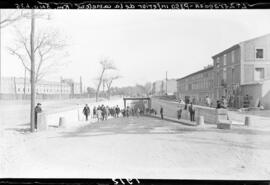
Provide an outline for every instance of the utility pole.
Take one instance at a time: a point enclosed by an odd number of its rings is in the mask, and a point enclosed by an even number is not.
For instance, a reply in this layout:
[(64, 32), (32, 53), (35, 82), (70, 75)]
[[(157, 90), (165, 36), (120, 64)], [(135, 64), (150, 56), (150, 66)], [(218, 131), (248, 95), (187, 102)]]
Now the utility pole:
[[(1, 38), (2, 34), (1, 35), (2, 30), (1, 32), (1, 26), (0, 29), (0, 100), (1, 98), (2, 94), (1, 96), (2, 90), (2, 78), (1, 69), (2, 71), (1, 66), (1, 58), (2, 54), (1, 51), (2, 53), (1, 46), (2, 46), (1, 42)], [(0, 23), (1, 21), (1, 17), (2, 19), (1, 14), (2, 13), (0, 9)]]
[(82, 98), (83, 90), (82, 81), (82, 77), (80, 75), (80, 95)]
[(168, 95), (167, 92), (167, 80), (168, 82), (167, 75), (167, 70), (166, 72), (166, 97)]
[(30, 36), (31, 58), (31, 107), (30, 120), (31, 128), (31, 132), (34, 132), (35, 126), (35, 103), (36, 97), (35, 80), (35, 56), (34, 45), (35, 27), (35, 20), (34, 9), (32, 9), (31, 12), (31, 29)]

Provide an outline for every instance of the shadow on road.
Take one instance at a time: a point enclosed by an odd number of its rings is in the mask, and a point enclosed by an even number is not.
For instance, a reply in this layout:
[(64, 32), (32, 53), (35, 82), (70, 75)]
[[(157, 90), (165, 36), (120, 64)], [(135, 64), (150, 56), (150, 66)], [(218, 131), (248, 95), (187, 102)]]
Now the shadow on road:
[[(270, 149), (270, 144), (269, 140), (257, 140), (260, 138), (270, 137), (270, 131), (265, 131), (253, 130), (246, 128), (241, 127), (237, 128), (233, 128), (230, 130), (225, 130), (217, 129), (215, 125), (207, 126), (206, 128), (196, 127), (187, 126), (183, 125), (162, 120), (155, 119), (146, 117), (140, 118), (132, 118), (124, 118), (112, 119), (97, 123), (92, 123), (84, 126), (72, 131), (63, 131), (59, 133), (61, 135), (54, 137), (49, 137), (52, 138), (62, 137), (65, 138), (73, 138), (77, 137), (84, 138), (88, 138), (100, 136), (105, 136), (123, 134), (132, 134), (137, 135), (150, 134), (166, 134), (164, 135), (172, 134), (176, 135), (176, 139), (183, 139), (188, 142), (195, 143), (203, 144), (220, 145), (253, 149)], [(169, 138), (162, 138), (166, 140), (169, 140)]]

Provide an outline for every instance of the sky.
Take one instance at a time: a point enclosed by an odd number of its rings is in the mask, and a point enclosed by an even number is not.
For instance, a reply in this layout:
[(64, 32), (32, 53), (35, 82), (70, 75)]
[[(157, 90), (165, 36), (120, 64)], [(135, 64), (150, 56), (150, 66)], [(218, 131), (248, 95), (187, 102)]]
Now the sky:
[[(84, 86), (96, 87), (96, 78), (100, 75), (101, 68), (99, 61), (106, 58), (112, 61), (118, 70), (109, 73), (122, 76), (111, 85), (120, 87), (146, 83), (164, 79), (168, 71), (168, 78), (181, 78), (189, 74), (197, 71), (203, 69), (203, 67), (213, 63), (212, 56), (240, 42), (266, 34), (270, 33), (270, 10), (44, 10), (41, 12), (50, 14), (50, 19), (36, 19), (37, 32), (41, 30), (51, 31), (54, 30), (58, 31), (61, 39), (65, 39), (67, 45), (61, 53), (68, 53), (68, 56), (62, 57), (60, 53), (54, 60), (61, 60), (66, 64), (52, 74), (45, 76), (46, 80), (59, 81), (60, 77), (71, 78), (79, 83), (80, 75), (83, 81)], [(19, 60), (8, 52), (7, 48), (12, 46), (17, 36), (15, 29), (23, 30), (24, 33), (29, 34), (29, 30), (30, 20), (22, 20), (14, 24), (1, 30), (1, 48), (2, 76), (10, 76), (23, 77), (24, 73), (24, 69)]]

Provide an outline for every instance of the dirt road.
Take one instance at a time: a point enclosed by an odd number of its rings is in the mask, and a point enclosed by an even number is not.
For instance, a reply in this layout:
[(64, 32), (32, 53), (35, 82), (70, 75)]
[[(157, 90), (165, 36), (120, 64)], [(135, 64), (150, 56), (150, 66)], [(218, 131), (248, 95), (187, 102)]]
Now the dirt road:
[(217, 130), (215, 126), (209, 125), (204, 128), (186, 126), (179, 124), (146, 117), (140, 118), (125, 118), (111, 119), (100, 123), (80, 122), (76, 128), (64, 129), (51, 128), (50, 130), (38, 133), (31, 134), (12, 131), (6, 131), (1, 134), (1, 177), (23, 177), (56, 178), (60, 177), (69, 178), (113, 178), (122, 177), (122, 178), (183, 179), (269, 179), (270, 175), (270, 131), (256, 131), (245, 128), (234, 128), (231, 130)]

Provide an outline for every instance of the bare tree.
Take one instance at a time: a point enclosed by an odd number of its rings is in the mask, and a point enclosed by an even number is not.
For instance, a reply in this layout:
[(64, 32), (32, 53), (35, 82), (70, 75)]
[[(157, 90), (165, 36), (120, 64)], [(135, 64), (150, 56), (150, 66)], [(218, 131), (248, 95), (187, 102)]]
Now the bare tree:
[(109, 61), (109, 59), (102, 59), (100, 62), (100, 64), (102, 68), (101, 72), (98, 78), (98, 83), (96, 93), (96, 102), (98, 101), (99, 95), (101, 84), (102, 84), (105, 71), (110, 70), (116, 70), (116, 68), (112, 61)]
[(107, 89), (107, 98), (110, 99), (111, 93), (111, 86), (113, 81), (118, 79), (122, 77), (118, 75), (114, 76), (108, 77), (104, 79), (105, 81), (105, 82)]
[[(34, 79), (36, 83), (42, 79), (46, 76), (54, 72), (62, 66), (61, 60), (55, 60), (56, 56), (66, 45), (64, 40), (59, 39), (59, 35), (58, 32), (39, 32), (34, 39), (34, 47), (33, 51), (37, 62), (35, 68), (35, 77)], [(15, 43), (15, 47), (9, 47), (8, 49), (10, 53), (18, 58), (21, 63), (28, 72), (31, 72), (31, 55), (30, 40), (29, 36), (23, 34), (17, 29), (17, 39)], [(65, 54), (60, 57), (66, 57), (66, 52)]]
[[(22, 10), (1, 10), (0, 8), (0, 47), (1, 45), (1, 29), (8, 26), (9, 25), (27, 16), (29, 16), (29, 13), (26, 13)], [(0, 94), (1, 96), (1, 76), (2, 78), (1, 69), (1, 58), (3, 57), (0, 57)], [(1, 56), (1, 50), (0, 52), (0, 56)]]
[(24, 12), (26, 11), (18, 10), (0, 10), (0, 29), (6, 27), (11, 24), (21, 19), (29, 16), (31, 14)]
[[(30, 13), (24, 16), (31, 19), (31, 24), (30, 35), (24, 35), (19, 31), (17, 29), (17, 39), (15, 42), (16, 46), (13, 48), (8, 48), (11, 54), (17, 56), (27, 71), (30, 72), (31, 82), (31, 98), (30, 121), (31, 131), (34, 132), (35, 124), (35, 104), (36, 94), (35, 87), (37, 82), (50, 72), (53, 72), (50, 70), (54, 68), (58, 62), (53, 61), (53, 63), (50, 63), (51, 59), (55, 57), (56, 53), (60, 50), (65, 46), (64, 42), (59, 40), (56, 32), (39, 32), (37, 35), (35, 32), (36, 28), (35, 23), (36, 18), (44, 18), (45, 14), (37, 13), (33, 8)], [(38, 61), (37, 66), (36, 61)], [(48, 19), (50, 18), (48, 15)]]
[(146, 82), (144, 86), (146, 95), (149, 96), (149, 94), (151, 94), (152, 87), (152, 83), (150, 82)]

